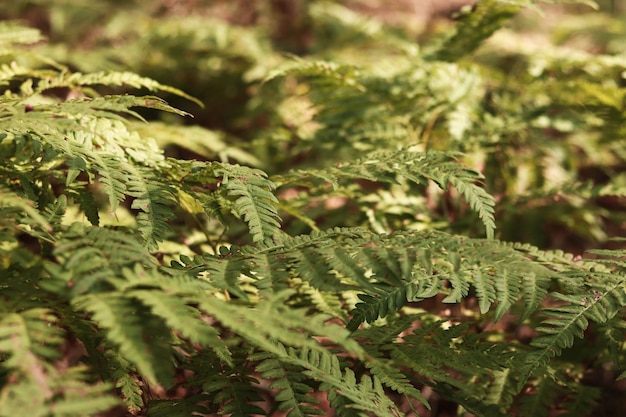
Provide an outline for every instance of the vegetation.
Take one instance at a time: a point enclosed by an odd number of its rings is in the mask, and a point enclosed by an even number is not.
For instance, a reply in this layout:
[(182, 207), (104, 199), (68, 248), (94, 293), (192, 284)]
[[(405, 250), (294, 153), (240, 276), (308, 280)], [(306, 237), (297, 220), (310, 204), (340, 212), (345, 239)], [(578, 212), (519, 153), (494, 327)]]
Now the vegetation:
[[(590, 1), (567, 9), (542, 8), (530, 0), (481, 0), (457, 13), (454, 20), (433, 20), (419, 27), (387, 22), (367, 13), (368, 2), (311, 1), (277, 2), (155, 2), (152, 8), (138, 2), (48, 1), (7, 5), (0, 34), (0, 416), (190, 416), (194, 415), (481, 416), (622, 416), (625, 368), (626, 288), (623, 199), (626, 194), (625, 96), (626, 50), (624, 22), (600, 11), (588, 14)], [(566, 19), (541, 18), (557, 12)]]

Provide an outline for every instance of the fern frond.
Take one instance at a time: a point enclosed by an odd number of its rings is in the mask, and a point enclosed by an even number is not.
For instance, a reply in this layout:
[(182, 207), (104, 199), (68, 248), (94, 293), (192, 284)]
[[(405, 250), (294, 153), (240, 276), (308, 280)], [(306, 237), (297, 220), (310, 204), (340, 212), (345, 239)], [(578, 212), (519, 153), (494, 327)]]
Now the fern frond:
[(341, 48), (341, 45), (349, 45), (370, 46), (372, 43), (386, 40), (391, 37), (384, 29), (384, 25), (379, 20), (367, 17), (362, 14), (340, 4), (326, 3), (316, 3), (312, 5), (310, 12), (316, 24), (322, 27), (325, 31), (333, 34), (329, 43), (336, 47)]
[(280, 228), (280, 219), (277, 213), (278, 200), (272, 192), (275, 186), (263, 171), (237, 165), (218, 164), (214, 171), (216, 175), (222, 177), (222, 184), (227, 190), (229, 196), (237, 197), (234, 203), (234, 209), (237, 215), (247, 222), (253, 241), (258, 242), (268, 239), (276, 238)]
[(529, 352), (521, 373), (521, 378), (517, 389), (521, 389), (529, 378), (547, 367), (550, 359), (561, 354), (564, 349), (571, 347), (574, 343), (575, 338), (582, 338), (590, 320), (597, 323), (603, 323), (615, 316), (626, 303), (625, 278), (620, 275), (616, 276), (606, 273), (596, 273), (604, 278), (601, 283), (597, 282), (586, 288), (582, 288), (574, 294), (568, 295), (557, 293), (550, 294), (554, 299), (559, 301), (559, 305), (543, 309), (542, 313), (547, 317), (537, 329), (540, 335), (535, 338), (531, 343), (535, 350)]
[(309, 395), (314, 390), (306, 382), (306, 377), (302, 373), (302, 368), (293, 365), (281, 360), (273, 355), (262, 354), (255, 355), (255, 359), (263, 359), (256, 368), (264, 379), (273, 381), (268, 388), (279, 391), (274, 397), (275, 401), (279, 402), (278, 411), (287, 412), (288, 417), (303, 417), (317, 415), (324, 415), (323, 411), (315, 407), (319, 400)]
[(125, 297), (120, 293), (89, 294), (76, 297), (72, 301), (73, 306), (80, 311), (90, 312), (92, 322), (106, 330), (107, 339), (110, 344), (115, 345), (126, 359), (136, 366), (138, 371), (151, 383), (160, 383), (166, 386), (171, 384), (173, 373), (173, 365), (170, 348), (167, 342), (161, 339), (165, 335), (169, 334), (168, 329), (159, 321), (143, 312), (137, 307), (135, 299)]
[[(385, 295), (384, 287), (366, 296), (357, 312), (371, 310), (367, 315), (384, 317), (392, 305), (397, 308), (401, 291), (413, 297), (407, 300), (417, 300), (421, 296), (430, 296), (442, 290), (443, 279), (448, 280), (452, 286), (444, 302), (460, 302), (469, 291), (470, 287), (483, 288), (477, 294), (485, 312), (495, 300), (503, 303), (496, 316), (500, 317), (513, 300), (526, 299), (525, 314), (530, 314), (544, 298), (548, 284), (555, 275), (548, 269), (532, 263), (522, 254), (502, 246), (493, 241), (457, 238), (444, 234), (429, 232), (427, 233), (397, 233), (368, 240), (373, 244), (363, 249), (362, 253), (373, 252), (364, 259), (369, 259), (369, 269), (381, 268), (372, 278), (391, 283), (390, 296)], [(378, 258), (387, 259), (403, 259), (409, 261), (410, 266), (394, 270), (373, 260)], [(507, 299), (499, 300), (498, 296), (508, 293)], [(352, 328), (358, 324), (352, 321)], [(404, 253), (407, 249), (412, 255)]]
[(188, 114), (168, 105), (164, 100), (154, 96), (147, 96), (139, 97), (128, 95), (119, 95), (115, 96), (109, 96), (73, 99), (59, 103), (45, 104), (45, 103), (33, 105), (29, 113), (35, 112), (27, 117), (30, 119), (43, 115), (67, 116), (68, 118), (89, 117), (117, 120), (125, 120), (121, 115), (130, 116), (145, 122), (144, 118), (132, 108), (136, 107), (149, 108), (176, 114), (183, 116), (187, 116)]
[[(63, 73), (56, 77), (51, 79), (43, 79), (38, 82), (36, 91), (40, 92), (54, 88), (63, 87), (74, 88), (97, 85), (118, 86), (129, 86), (138, 89), (145, 88), (151, 91), (160, 91), (173, 94), (194, 102), (202, 107), (204, 105), (199, 100), (173, 87), (161, 84), (154, 80), (149, 78), (140, 76), (131, 72), (103, 71), (84, 74), (78, 72), (72, 73)], [(175, 109), (175, 113), (186, 114), (186, 113)], [(160, 99), (154, 98), (155, 102), (164, 102)]]
[[(50, 310), (38, 308), (17, 312), (0, 312), (0, 351), (9, 357), (3, 361), (3, 367), (20, 369), (28, 374), (31, 370), (23, 367), (29, 362), (37, 357), (47, 360), (53, 360), (59, 356), (58, 347), (63, 341), (62, 333), (57, 326), (57, 319)], [(46, 339), (45, 344), (39, 342)], [(31, 359), (26, 358), (30, 355)]]
[(143, 383), (140, 379), (137, 374), (133, 372), (134, 369), (131, 364), (127, 361), (117, 352), (109, 350), (106, 358), (111, 368), (111, 376), (115, 382), (115, 386), (121, 394), (125, 405), (128, 411), (132, 413), (140, 411), (144, 404), (142, 387)]
[(159, 242), (164, 240), (170, 228), (167, 222), (176, 217), (170, 207), (174, 200), (174, 189), (158, 181), (148, 169), (139, 169), (129, 164), (124, 164), (121, 171), (125, 174), (128, 189), (127, 194), (135, 198), (131, 206), (132, 209), (137, 209), (142, 211), (136, 216), (137, 228), (142, 235), (147, 248), (151, 250), (156, 249)]
[(54, 416), (64, 417), (83, 414), (87, 410), (91, 412), (103, 412), (117, 404), (117, 400), (109, 395), (110, 388), (107, 384), (89, 385), (85, 369), (78, 367), (73, 367), (61, 372), (53, 365), (60, 357), (60, 349), (65, 339), (65, 333), (60, 329), (56, 312), (42, 308), (34, 308), (21, 311), (0, 311), (0, 351), (3, 357), (0, 367), (5, 378), (0, 386), (0, 416), (5, 417), (25, 412), (30, 415), (50, 415), (50, 410), (55, 410)]
[[(337, 288), (346, 290), (350, 287), (342, 283), (329, 267), (330, 260), (320, 251), (318, 247), (306, 247), (293, 254), (294, 256), (289, 256), (289, 262), (293, 265), (295, 273), (304, 280), (310, 283), (315, 288), (324, 289)], [(364, 277), (364, 274), (349, 275), (358, 278)]]
[(478, 215), (486, 229), (486, 235), (488, 239), (493, 239), (496, 226), (494, 216), (494, 211), (495, 203), (493, 197), (486, 192), (483, 188), (477, 186), (474, 182), (483, 178), (481, 174), (476, 171), (466, 169), (457, 176), (451, 176), (447, 178), (449, 184), (457, 189), (461, 195), (463, 195), (470, 206)]
[[(174, 173), (175, 177), (185, 185), (184, 191), (212, 217), (219, 216), (218, 210), (228, 210), (247, 223), (253, 242), (260, 242), (264, 240), (277, 238), (280, 230), (280, 219), (277, 212), (278, 200), (272, 192), (275, 188), (274, 183), (267, 178), (267, 174), (260, 170), (232, 164), (213, 162), (197, 162), (167, 161), (179, 171)], [(198, 192), (198, 187), (204, 188), (209, 184), (216, 184), (217, 190), (212, 199), (208, 199)], [(217, 207), (209, 207), (216, 204)]]
[(480, 173), (454, 160), (456, 155), (442, 152), (417, 152), (406, 147), (396, 151), (378, 152), (367, 157), (351, 162), (342, 162), (340, 166), (323, 170), (296, 171), (283, 176), (271, 177), (280, 187), (292, 183), (299, 186), (325, 181), (330, 183), (337, 188), (341, 182), (359, 180), (367, 180), (376, 182), (397, 183), (399, 177), (403, 177), (415, 184), (424, 185), (430, 180), (435, 182), (443, 191), (450, 185), (455, 187), (465, 198), (473, 210), (477, 212), (485, 227), (488, 238), (493, 238), (495, 228), (494, 209), (495, 203), (492, 196), (475, 184), (484, 177)]
[[(545, 298), (550, 280), (557, 276), (555, 272), (539, 264), (529, 262), (529, 255), (492, 240), (468, 239), (437, 232), (410, 232), (380, 235), (361, 229), (337, 229), (296, 237), (282, 237), (279, 245), (265, 244), (255, 248), (241, 248), (228, 250), (219, 255), (206, 255), (190, 264), (190, 270), (210, 271), (219, 287), (236, 293), (241, 273), (259, 282), (261, 287), (273, 286), (276, 280), (287, 279), (298, 286), (296, 279), (304, 281), (311, 287), (320, 291), (359, 290), (361, 301), (353, 311), (348, 327), (353, 330), (365, 321), (370, 322), (401, 309), (406, 303), (432, 297), (440, 292), (447, 293), (446, 302), (460, 302), (468, 293), (472, 286), (478, 289), (477, 296), (484, 313), (496, 302), (496, 318), (501, 318), (506, 311), (520, 300), (524, 300), (524, 317), (530, 315)], [(280, 269), (275, 271), (273, 265), (281, 265)], [(260, 284), (265, 279), (272, 283)], [(241, 298), (246, 299), (245, 294), (240, 293)], [(448, 281), (451, 288), (446, 288)]]
[(26, 27), (13, 22), (5, 21), (0, 22), (0, 46), (4, 47), (22, 44), (32, 44), (40, 41), (44, 38), (38, 29)]
[(127, 292), (126, 296), (133, 298), (150, 308), (153, 314), (163, 319), (172, 331), (179, 333), (180, 336), (199, 346), (207, 346), (212, 348), (222, 362), (229, 366), (233, 365), (230, 351), (227, 346), (219, 337), (217, 330), (202, 321), (199, 312), (193, 308), (182, 298), (182, 294), (169, 295), (165, 295), (160, 291), (135, 289)]
[(325, 87), (331, 87), (336, 86), (349, 87), (362, 92), (365, 89), (358, 80), (359, 73), (357, 67), (350, 65), (336, 63), (328, 61), (313, 61), (305, 60), (294, 57), (293, 60), (270, 72), (263, 82), (268, 82), (278, 78), (289, 76), (305, 77), (315, 79)]
[(321, 381), (320, 390), (326, 391), (332, 389), (334, 393), (346, 398), (350, 403), (348, 407), (376, 414), (381, 417), (396, 417), (399, 412), (396, 406), (387, 396), (379, 379), (375, 376), (362, 375), (360, 382), (353, 371), (348, 368), (341, 370), (341, 365), (337, 356), (325, 351), (303, 349), (298, 352), (293, 349), (288, 349), (286, 361), (296, 364), (304, 368), (303, 374), (311, 377), (315, 380)]
[(150, 401), (147, 417), (188, 417), (192, 415), (211, 415), (211, 410), (204, 404), (208, 400), (206, 395), (201, 394), (199, 395), (194, 395), (183, 399), (167, 400), (154, 400)]
[(368, 363), (368, 366), (373, 376), (377, 377), (381, 382), (385, 386), (400, 394), (410, 397), (418, 401), (422, 404), (429, 410), (432, 408), (426, 399), (418, 389), (414, 386), (403, 372), (397, 368), (393, 362), (386, 362), (378, 360)]
[(601, 400), (602, 390), (601, 388), (597, 387), (578, 384), (573, 395), (570, 395), (563, 407), (567, 411), (561, 415), (564, 417), (578, 417), (583, 415), (588, 410), (595, 410)]
[(148, 124), (138, 122), (129, 124), (133, 130), (138, 132), (142, 138), (152, 138), (162, 148), (173, 145), (187, 149), (203, 157), (207, 160), (219, 160), (226, 163), (235, 160), (240, 163), (250, 166), (258, 167), (262, 164), (256, 156), (233, 144), (235, 138), (231, 137), (220, 131), (215, 130), (211, 130), (198, 126), (174, 125), (167, 123), (152, 121)]
[(10, 212), (16, 213), (11, 215), (11, 217), (15, 217), (18, 212), (22, 212), (28, 220), (25, 222), (36, 226), (45, 231), (50, 231), (52, 227), (47, 219), (34, 207), (32, 202), (19, 196), (19, 195), (3, 187), (0, 187), (0, 208), (4, 209), (5, 216)]
[[(111, 282), (120, 275), (123, 268), (132, 265), (155, 265), (156, 263), (144, 246), (128, 234), (113, 230), (93, 227), (84, 229), (77, 224), (57, 242), (53, 253), (60, 264), (47, 263), (46, 266), (54, 280), (44, 283), (46, 287), (59, 294), (65, 293), (65, 296), (86, 293), (90, 291), (111, 288)], [(72, 288), (69, 294), (60, 288)]]
[(357, 303), (352, 311), (352, 317), (346, 326), (347, 330), (355, 331), (363, 322), (372, 323), (379, 318), (384, 318), (389, 314), (398, 310), (406, 304), (407, 298), (407, 291), (406, 286), (402, 287), (393, 287), (386, 289), (381, 289), (374, 295), (362, 294), (358, 294), (358, 298), (362, 301)]
[(113, 407), (119, 405), (120, 401), (111, 395), (111, 386), (108, 384), (97, 384), (87, 385), (90, 377), (88, 369), (81, 367), (73, 367), (68, 370), (66, 374), (62, 375), (62, 380), (54, 389), (61, 388), (63, 394), (51, 404), (47, 404), (47, 410), (53, 410), (54, 416), (65, 417), (69, 417), (83, 415), (86, 413), (103, 413), (109, 410)]
[(437, 60), (451, 62), (457, 61), (464, 56), (471, 53), (479, 46), (506, 22), (521, 10), (519, 6), (498, 0), (479, 0), (472, 8), (469, 12), (462, 16), (461, 22), (457, 25), (455, 33), (441, 45), (432, 58)]
[(245, 271), (254, 277), (257, 281), (257, 287), (261, 294), (279, 292), (289, 288), (290, 280), (290, 271), (287, 265), (280, 259), (270, 254), (258, 251), (254, 253), (247, 254), (248, 266)]
[(205, 254), (194, 258), (192, 262), (187, 262), (187, 266), (192, 266), (195, 273), (202, 271), (208, 271), (211, 282), (215, 287), (229, 292), (235, 296), (244, 300), (248, 300), (248, 295), (240, 286), (241, 283), (240, 278), (249, 271), (246, 257), (236, 248), (227, 249), (223, 248), (218, 256)]
[(213, 316), (224, 325), (248, 340), (258, 347), (268, 352), (276, 354), (285, 354), (281, 344), (294, 347), (320, 350), (320, 345), (306, 334), (323, 335), (358, 357), (362, 357), (364, 353), (363, 349), (350, 337), (350, 333), (342, 327), (335, 324), (327, 323), (330, 317), (323, 314), (307, 315), (305, 310), (286, 306), (286, 298), (293, 294), (293, 290), (286, 290), (272, 295), (269, 299), (258, 301), (255, 310), (251, 310), (247, 307), (225, 302), (215, 298), (207, 298), (197, 300), (202, 310)]
[(503, 412), (509, 408), (513, 402), (515, 393), (511, 390), (509, 381), (512, 371), (511, 369), (507, 368), (500, 370), (493, 371), (493, 377), (483, 401), (487, 404), (498, 405)]
[(80, 211), (83, 213), (92, 226), (100, 226), (100, 215), (99, 208), (93, 193), (79, 185), (73, 184), (67, 188), (67, 194), (72, 197), (73, 201), (77, 203)]
[[(480, 378), (486, 375), (494, 369), (498, 369), (500, 365), (498, 356), (494, 354), (489, 358), (488, 354), (475, 346), (470, 349), (463, 349), (467, 346), (455, 338), (465, 328), (461, 324), (445, 329), (444, 320), (423, 315), (410, 316), (417, 323), (421, 323), (422, 328), (413, 330), (410, 334), (403, 336), (403, 343), (391, 343), (382, 341), (380, 345), (374, 345), (383, 352), (388, 352), (389, 356), (398, 367), (413, 369), (421, 377), (440, 383), (444, 383), (462, 390), (471, 391), (467, 385), (467, 380), (472, 377)], [(480, 370), (480, 376), (476, 373), (477, 369), (467, 361), (473, 360), (485, 364), (490, 358), (490, 364)], [(370, 330), (359, 330), (355, 336), (362, 334), (368, 334)], [(481, 348), (485, 348), (485, 344), (480, 344)]]
[(217, 378), (204, 384), (203, 388), (205, 391), (217, 393), (214, 399), (220, 406), (221, 413), (235, 417), (250, 417), (258, 415), (267, 415), (267, 412), (259, 406), (263, 400), (260, 394), (260, 389), (257, 387), (258, 381), (255, 377), (246, 374), (247, 369), (243, 369), (235, 372), (227, 377)]

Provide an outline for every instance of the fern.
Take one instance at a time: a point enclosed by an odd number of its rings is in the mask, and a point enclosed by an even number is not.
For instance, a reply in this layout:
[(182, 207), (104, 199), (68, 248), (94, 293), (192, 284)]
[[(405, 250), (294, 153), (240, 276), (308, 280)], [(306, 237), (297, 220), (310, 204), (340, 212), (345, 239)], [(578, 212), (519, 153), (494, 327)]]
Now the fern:
[(305, 368), (304, 374), (322, 382), (321, 390), (333, 389), (337, 393), (351, 402), (349, 407), (383, 416), (394, 416), (398, 412), (397, 408), (384, 393), (383, 387), (378, 378), (365, 375), (358, 382), (353, 371), (347, 368), (342, 372), (337, 357), (328, 353), (303, 349), (296, 358), (296, 352), (292, 350), (288, 352), (290, 362), (298, 364)]
[(32, 44), (41, 41), (43, 38), (40, 32), (34, 28), (30, 28), (11, 22), (4, 21), (0, 26), (0, 45), (5, 46), (10, 46), (18, 44)]
[[(149, 265), (154, 261), (140, 243), (126, 234), (111, 230), (104, 230), (97, 228), (90, 228), (84, 229), (77, 225), (64, 235), (64, 239), (59, 242), (54, 253), (63, 266), (51, 263), (47, 264), (53, 279), (45, 285), (58, 291), (59, 287), (71, 288), (73, 294), (87, 293), (95, 289), (102, 289), (111, 288), (110, 282), (119, 275), (121, 268), (137, 262), (144, 265)], [(94, 257), (91, 262), (85, 261)]]
[(166, 329), (161, 322), (149, 318), (144, 313), (143, 317), (138, 315), (132, 298), (124, 298), (111, 294), (98, 296), (88, 295), (77, 297), (74, 304), (77, 309), (87, 311), (93, 315), (92, 320), (103, 328), (107, 329), (107, 336), (110, 341), (119, 347), (121, 354), (134, 364), (141, 373), (151, 382), (155, 383), (160, 382), (167, 386), (171, 384), (172, 378), (172, 360), (166, 342), (160, 337), (149, 336), (164, 334)]
[(452, 62), (473, 51), (486, 39), (502, 26), (504, 22), (508, 20), (521, 10), (519, 6), (514, 5), (514, 2), (509, 2), (494, 0), (481, 0), (474, 5), (471, 13), (465, 14), (460, 25), (458, 26), (454, 35), (447, 40), (434, 55), (434, 59)]
[[(242, 166), (223, 163), (195, 163), (189, 166), (172, 161), (182, 170), (175, 177), (189, 187), (184, 190), (212, 217), (216, 217), (220, 215), (218, 210), (228, 210), (247, 223), (253, 242), (259, 242), (266, 239), (277, 239), (280, 228), (280, 218), (277, 211), (278, 201), (276, 197), (272, 192), (275, 188), (274, 183), (267, 178), (267, 174), (260, 170)], [(199, 191), (197, 187), (204, 187), (207, 183), (215, 185), (223, 199), (207, 204), (206, 199)], [(217, 202), (219, 209), (215, 210), (209, 205)]]
[(216, 392), (215, 401), (222, 404), (221, 413), (239, 417), (258, 415), (266, 415), (265, 410), (254, 403), (258, 403), (262, 401), (259, 390), (253, 385), (258, 382), (254, 377), (245, 374), (240, 371), (236, 371), (222, 380), (208, 381), (203, 388), (209, 392)]
[(280, 225), (276, 207), (278, 201), (272, 193), (273, 184), (264, 178), (264, 174), (260, 171), (242, 167), (234, 166), (227, 167), (223, 165), (214, 171), (218, 175), (222, 175), (222, 183), (226, 188), (229, 196), (237, 197), (234, 203), (234, 211), (247, 222), (254, 242), (275, 238)]
[(538, 349), (529, 353), (521, 373), (522, 377), (518, 385), (519, 389), (537, 370), (546, 368), (551, 357), (560, 355), (563, 350), (572, 346), (576, 338), (582, 338), (590, 320), (597, 323), (603, 323), (615, 316), (626, 303), (626, 296), (623, 285), (623, 277), (609, 274), (601, 274), (606, 281), (602, 284), (596, 283), (583, 291), (578, 290), (575, 294), (569, 295), (555, 293), (551, 294), (555, 299), (564, 302), (561, 306), (547, 308), (542, 311), (547, 317), (537, 329), (541, 334), (533, 340), (532, 346)]
[[(141, 9), (131, 3), (106, 18), (86, 3), (41, 5), (41, 16), (51, 16), (48, 45), (37, 30), (0, 22), (0, 355), (0, 415), (83, 416), (115, 412), (151, 416), (203, 415), (392, 416), (443, 412), (483, 416), (600, 414), (611, 393), (609, 383), (591, 379), (592, 375), (624, 375), (624, 250), (598, 250), (585, 257), (543, 247), (578, 244), (573, 235), (599, 243), (623, 223), (619, 210), (626, 151), (620, 140), (623, 130), (619, 25), (571, 26), (554, 33), (560, 44), (526, 43), (516, 30), (525, 20), (499, 30), (525, 6), (540, 11), (537, 1), (480, 0), (446, 25), (393, 27), (358, 12), (359, 6), (316, 1), (295, 3), (286, 11), (271, 5), (209, 22), (165, 3)], [(580, 39), (591, 39), (599, 53), (579, 50)], [(73, 46), (53, 42), (80, 38), (81, 54)], [(85, 33), (58, 33), (59, 23)], [(10, 17), (20, 7), (8, 5), (2, 13)], [(286, 42), (298, 56), (278, 49)]]
[(175, 201), (174, 190), (171, 188), (158, 183), (156, 179), (149, 174), (147, 170), (139, 170), (130, 165), (125, 165), (123, 170), (128, 182), (127, 196), (136, 197), (131, 206), (132, 209), (137, 209), (143, 211), (137, 217), (137, 228), (143, 236), (144, 241), (149, 249), (156, 249), (159, 242), (165, 240), (166, 234), (169, 230), (168, 221), (176, 217), (169, 206)]
[(416, 184), (424, 184), (429, 180), (433, 181), (444, 190), (450, 185), (456, 187), (461, 194), (467, 199), (471, 206), (479, 215), (485, 226), (488, 238), (493, 238), (495, 227), (493, 198), (481, 188), (475, 185), (475, 181), (480, 180), (482, 176), (477, 172), (455, 161), (453, 155), (436, 152), (420, 153), (407, 148), (392, 152), (375, 153), (366, 158), (360, 159), (353, 162), (341, 162), (340, 167), (324, 170), (312, 170), (295, 172), (288, 176), (277, 177), (275, 181), (282, 186), (287, 185), (293, 182), (301, 186), (308, 184), (314, 184), (320, 180), (328, 182), (335, 188), (340, 187), (340, 181), (364, 180), (393, 183), (397, 182), (399, 177), (403, 177)]
[[(96, 72), (88, 74), (74, 73), (65, 73), (52, 79), (43, 79), (39, 81), (36, 91), (44, 91), (52, 88), (65, 87), (73, 88), (77, 87), (98, 85), (97, 84), (112, 86), (130, 86), (137, 89), (141, 88), (145, 88), (152, 91), (160, 91), (172, 93), (193, 101), (202, 106), (201, 102), (188, 95), (180, 90), (161, 84), (154, 80), (129, 72), (114, 72)], [(145, 105), (157, 105), (164, 102), (157, 98), (151, 98), (152, 104), (147, 100), (142, 103)], [(163, 106), (162, 109), (167, 109), (180, 114), (186, 114), (169, 106)], [(114, 101), (102, 104), (105, 108), (114, 103)]]
[[(19, 312), (3, 311), (0, 316), (0, 351), (5, 357), (2, 366), (4, 372), (11, 371), (16, 381), (0, 395), (0, 415), (9, 416), (5, 410), (21, 409), (35, 415), (48, 415), (50, 410), (55, 410), (55, 415), (62, 416), (76, 415), (76, 411), (82, 407), (94, 410), (105, 411), (118, 402), (108, 395), (106, 386), (89, 386), (86, 382), (84, 371), (76, 369), (64, 374), (53, 367), (48, 361), (59, 358), (58, 346), (63, 342), (63, 335), (57, 324), (57, 320), (50, 310), (39, 308), (33, 308)], [(81, 393), (89, 393), (88, 399), (82, 398)]]
[(309, 395), (313, 390), (310, 386), (306, 384), (306, 378), (301, 372), (301, 368), (288, 363), (274, 356), (270, 356), (263, 354), (258, 357), (261, 361), (256, 369), (264, 379), (272, 381), (270, 388), (278, 391), (275, 400), (279, 403), (278, 410), (285, 412), (286, 410), (288, 416), (300, 416), (323, 415), (323, 411), (315, 407), (320, 401)]

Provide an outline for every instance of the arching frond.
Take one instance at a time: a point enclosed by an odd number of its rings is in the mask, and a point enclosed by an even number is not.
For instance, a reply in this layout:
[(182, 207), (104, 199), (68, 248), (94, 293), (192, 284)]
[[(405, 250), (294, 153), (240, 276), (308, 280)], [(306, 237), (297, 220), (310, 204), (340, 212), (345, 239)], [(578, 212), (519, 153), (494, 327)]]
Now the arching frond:
[(440, 188), (444, 190), (451, 186), (455, 187), (467, 200), (472, 209), (476, 211), (484, 224), (489, 238), (493, 238), (495, 229), (494, 210), (495, 203), (492, 197), (475, 183), (483, 178), (481, 174), (460, 163), (455, 161), (455, 155), (441, 152), (417, 152), (407, 147), (396, 151), (379, 152), (352, 162), (344, 162), (338, 167), (321, 170), (296, 171), (283, 176), (278, 176), (273, 180), (282, 187), (291, 183), (300, 186), (313, 185), (320, 182), (328, 182), (336, 188), (341, 184), (358, 180), (365, 180), (377, 182), (396, 183), (399, 178), (404, 178), (416, 184), (426, 185), (428, 180), (434, 181)]
[(519, 382), (518, 389), (522, 387), (531, 376), (546, 369), (549, 365), (549, 360), (555, 356), (560, 356), (563, 350), (569, 348), (573, 345), (576, 338), (583, 338), (584, 332), (588, 327), (590, 322), (603, 323), (615, 316), (626, 304), (626, 290), (624, 284), (625, 278), (621, 275), (615, 275), (607, 273), (595, 273), (602, 277), (602, 281), (581, 287), (575, 292), (571, 294), (552, 293), (551, 296), (560, 303), (540, 311), (547, 317), (537, 329), (540, 335), (533, 339), (531, 345), (536, 349), (529, 352), (521, 373), (522, 377)]
[(438, 50), (434, 57), (439, 60), (452, 62), (474, 51), (485, 39), (489, 37), (497, 30), (501, 28), (503, 24), (519, 12), (521, 8), (513, 2), (507, 2), (496, 0), (480, 0), (473, 7), (472, 12), (464, 15), (460, 25), (457, 26), (456, 31)]

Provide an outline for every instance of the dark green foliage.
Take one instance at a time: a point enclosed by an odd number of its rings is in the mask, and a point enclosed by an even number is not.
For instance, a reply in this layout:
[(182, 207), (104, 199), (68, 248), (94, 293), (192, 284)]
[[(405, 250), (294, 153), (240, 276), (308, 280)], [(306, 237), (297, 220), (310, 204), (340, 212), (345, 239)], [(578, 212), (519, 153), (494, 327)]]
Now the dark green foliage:
[[(623, 78), (626, 62), (613, 52), (568, 54), (559, 46), (528, 51), (523, 44), (511, 44), (505, 24), (533, 1), (480, 0), (443, 34), (424, 33), (427, 45), (417, 45), (408, 31), (387, 29), (379, 22), (333, 2), (303, 2), (300, 24), (283, 30), (302, 35), (291, 44), (302, 56), (285, 56), (272, 48), (281, 43), (263, 31), (263, 19), (251, 27), (187, 16), (140, 15), (141, 5), (130, 2), (89, 39), (84, 60), (72, 44), (43, 44), (39, 31), (8, 22), (0, 27), (0, 416), (96, 416), (106, 412), (160, 417), (197, 415), (380, 416), (435, 413), (439, 402), (476, 416), (586, 416), (601, 408), (608, 391), (589, 376), (601, 371), (624, 377), (626, 283), (624, 250), (595, 250), (586, 259), (553, 249), (560, 226), (572, 237), (604, 242), (611, 224), (619, 233), (624, 214), (609, 205), (624, 196)], [(95, 22), (101, 10), (82, 3), (52, 2), (48, 10), (59, 20)], [(50, 41), (61, 38), (54, 23)], [(276, 10), (256, 10), (267, 18)]]

